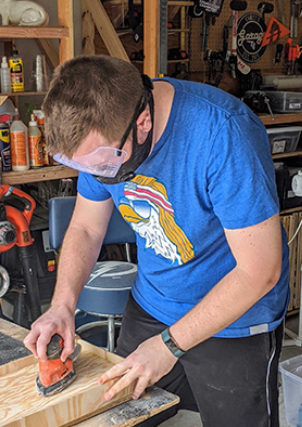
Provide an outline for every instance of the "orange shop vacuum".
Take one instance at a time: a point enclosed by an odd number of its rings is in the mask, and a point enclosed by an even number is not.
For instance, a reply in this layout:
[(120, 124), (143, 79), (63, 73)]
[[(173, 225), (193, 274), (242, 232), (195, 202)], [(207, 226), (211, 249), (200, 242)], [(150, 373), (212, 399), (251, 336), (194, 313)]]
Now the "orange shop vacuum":
[[(41, 308), (36, 267), (34, 260), (33, 241), (29, 227), (36, 204), (32, 197), (18, 189), (8, 185), (0, 185), (0, 254), (9, 250), (16, 244), (18, 251), (18, 257), (22, 267), (25, 292), (15, 292), (15, 302), (14, 306), (17, 313), (14, 313), (14, 321), (25, 326), (23, 318), (24, 306), (26, 305), (29, 310), (30, 318), (31, 322), (35, 321), (41, 314)], [(0, 265), (0, 298), (4, 296), (10, 287), (10, 278), (5, 268)], [(9, 205), (6, 199), (11, 195), (16, 197), (23, 207), (23, 211), (13, 206)]]

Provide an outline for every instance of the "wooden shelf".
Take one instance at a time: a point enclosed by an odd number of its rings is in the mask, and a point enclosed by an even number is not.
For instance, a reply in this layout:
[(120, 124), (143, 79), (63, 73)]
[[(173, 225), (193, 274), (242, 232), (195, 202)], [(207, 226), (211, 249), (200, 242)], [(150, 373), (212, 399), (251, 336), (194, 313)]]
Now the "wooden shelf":
[(296, 152), (284, 153), (276, 154), (272, 154), (272, 156), (273, 160), (278, 159), (287, 158), (291, 157), (302, 156), (302, 151), (294, 151)]
[(47, 93), (47, 91), (40, 92), (30, 91), (26, 91), (22, 92), (18, 92), (5, 94), (0, 94), (3, 96), (11, 97), (20, 96), (45, 96)]
[(168, 30), (168, 34), (177, 33), (189, 33), (190, 31), (190, 29), (188, 28), (180, 29), (182, 28), (173, 28)]
[(50, 180), (66, 178), (77, 177), (78, 173), (76, 170), (62, 166), (54, 166), (52, 167), (44, 167), (40, 169), (30, 169), (24, 172), (6, 172), (2, 173), (2, 184), (13, 185)]
[[(169, 65), (170, 64), (182, 62), (189, 62), (189, 58), (185, 59), (173, 60), (169, 60), (167, 61)], [(132, 63), (139, 63), (143, 64), (144, 61), (140, 60), (131, 60)]]
[(0, 38), (37, 38), (56, 39), (68, 38), (70, 33), (68, 28), (61, 26), (47, 26), (43, 27), (9, 26), (0, 26)]
[(298, 207), (287, 209), (280, 211), (280, 215), (283, 215), (297, 212), (301, 212), (302, 210), (302, 206), (298, 206)]
[[(169, 0), (168, 3), (169, 6), (194, 6), (194, 1), (185, 1), (173, 0)], [(103, 2), (103, 5), (109, 6), (112, 5), (119, 5), (123, 4), (123, 0), (109, 0)], [(134, 4), (141, 4), (141, 1), (139, 0), (134, 0), (133, 3)], [(124, 4), (125, 3), (127, 6), (128, 2), (129, 1), (125, 0)]]
[(284, 113), (286, 114), (278, 114), (274, 115), (274, 119), (273, 121), (271, 115), (268, 114), (259, 116), (260, 119), (264, 125), (288, 124), (291, 123), (302, 122), (302, 113), (294, 113), (288, 114)]
[[(126, 29), (118, 28), (120, 29), (116, 29), (116, 32), (119, 37), (129, 35), (133, 36), (134, 33), (132, 29), (124, 28)], [(189, 33), (191, 29), (187, 28), (183, 29), (179, 28), (174, 28), (172, 29), (168, 29), (168, 34), (179, 33)]]

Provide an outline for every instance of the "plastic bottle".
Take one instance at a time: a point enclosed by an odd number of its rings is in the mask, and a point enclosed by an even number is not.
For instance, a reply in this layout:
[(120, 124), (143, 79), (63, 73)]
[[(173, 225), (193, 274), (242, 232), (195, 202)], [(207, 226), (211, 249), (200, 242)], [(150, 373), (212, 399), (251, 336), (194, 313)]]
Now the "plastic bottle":
[(15, 171), (25, 171), (29, 169), (29, 163), (28, 140), (28, 133), (26, 125), (21, 121), (18, 109), (15, 109), (15, 114), (12, 124), (10, 128), (11, 146), (12, 170)]
[(31, 168), (40, 168), (44, 166), (43, 159), (43, 151), (41, 143), (41, 133), (38, 127), (37, 122), (35, 119), (35, 115), (33, 113), (31, 116), (31, 120), (29, 123), (28, 144), (29, 148), (29, 163)]
[(45, 126), (45, 117), (43, 111), (39, 110), (34, 110), (33, 112), (37, 118), (37, 121), (38, 127), (41, 133), (41, 143), (43, 158), (43, 162), (44, 166), (48, 166), (50, 165), (50, 161), (48, 153), (46, 149), (46, 142), (44, 124)]
[(3, 58), (2, 56), (1, 71), (1, 92), (4, 94), (10, 93), (11, 91), (10, 71), (8, 67), (7, 57), (5, 55)]
[(12, 50), (12, 55), (9, 59), (10, 78), (11, 80), (11, 92), (23, 92), (24, 90), (24, 70), (23, 61), (21, 57), (19, 55), (18, 50)]

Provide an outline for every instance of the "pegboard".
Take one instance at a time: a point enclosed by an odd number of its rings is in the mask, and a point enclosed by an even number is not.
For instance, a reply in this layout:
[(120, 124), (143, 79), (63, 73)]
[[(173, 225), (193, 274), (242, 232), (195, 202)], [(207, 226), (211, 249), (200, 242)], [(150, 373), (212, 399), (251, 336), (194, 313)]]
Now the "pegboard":
[[(190, 60), (191, 71), (200, 72), (204, 72), (207, 65), (203, 60), (204, 54), (202, 51), (202, 39), (201, 35), (202, 29), (202, 18), (191, 18), (190, 56)], [(215, 26), (211, 25), (209, 29), (209, 34), (207, 48), (218, 51), (222, 50), (223, 30), (224, 25), (228, 22), (232, 15), (232, 11), (229, 6), (231, 0), (225, 0), (220, 16), (216, 19)], [(251, 64), (247, 64), (253, 69), (261, 69), (264, 74), (282, 74), (283, 68), (283, 61), (279, 64), (274, 64), (274, 60), (276, 48), (276, 44), (280, 43), (285, 45), (287, 38), (286, 36), (276, 42), (268, 45), (263, 57), (258, 62)], [(254, 12), (259, 14), (257, 7), (261, 0), (247, 0), (248, 4), (246, 11), (238, 12), (238, 19), (247, 12)], [(285, 18), (285, 27), (290, 28), (290, 0), (279, 0), (283, 2), (283, 6)], [(278, 9), (278, 1), (272, 2), (275, 7), (273, 13), (264, 15), (266, 26), (272, 16), (280, 21), (280, 12)], [(302, 25), (299, 21), (300, 26), (298, 30), (299, 37), (293, 40), (293, 45), (302, 43), (302, 35), (301, 31)], [(232, 29), (229, 32), (229, 50), (231, 48)]]

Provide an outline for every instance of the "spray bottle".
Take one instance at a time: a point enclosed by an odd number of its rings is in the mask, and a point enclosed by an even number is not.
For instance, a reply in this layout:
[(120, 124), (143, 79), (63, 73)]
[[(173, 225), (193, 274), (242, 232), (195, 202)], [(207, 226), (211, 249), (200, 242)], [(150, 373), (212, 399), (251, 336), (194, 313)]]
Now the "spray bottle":
[(11, 146), (12, 170), (15, 171), (25, 171), (29, 169), (29, 163), (28, 140), (28, 134), (26, 125), (21, 121), (18, 109), (15, 109), (15, 114), (11, 127), (10, 126)]
[(1, 91), (3, 94), (7, 94), (11, 92), (10, 69), (9, 71), (8, 65), (7, 58), (5, 55), (2, 59), (1, 68)]

